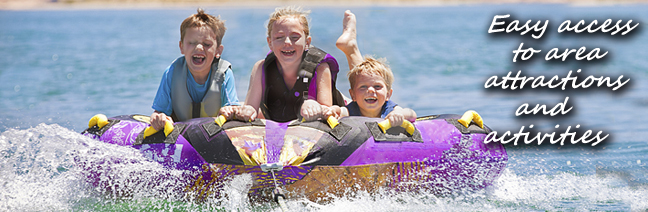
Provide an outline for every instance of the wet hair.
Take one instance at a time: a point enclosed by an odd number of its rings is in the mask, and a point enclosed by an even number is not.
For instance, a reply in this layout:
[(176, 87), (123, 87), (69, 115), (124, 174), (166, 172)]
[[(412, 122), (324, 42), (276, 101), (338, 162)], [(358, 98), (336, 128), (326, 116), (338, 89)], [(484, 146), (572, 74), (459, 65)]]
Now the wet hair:
[(374, 75), (382, 77), (387, 87), (387, 89), (391, 89), (392, 84), (394, 80), (394, 77), (392, 72), (388, 65), (386, 64), (386, 60), (383, 58), (375, 59), (370, 56), (365, 56), (363, 62), (357, 65), (350, 71), (349, 71), (347, 75), (352, 89), (356, 88), (355, 87), (356, 79), (357, 76), (362, 74), (367, 75)]
[(305, 34), (308, 38), (310, 32), (309, 28), (308, 19), (308, 14), (310, 14), (310, 10), (302, 11), (302, 7), (290, 6), (285, 7), (276, 8), (274, 12), (270, 15), (267, 26), (267, 31), (268, 37), (271, 37), (272, 28), (274, 23), (282, 18), (289, 17), (298, 19), (302, 26)]
[(187, 29), (195, 27), (202, 27), (206, 26), (210, 28), (214, 33), (216, 35), (217, 45), (221, 45), (222, 39), (225, 33), (226, 29), (224, 24), (224, 20), (220, 20), (220, 16), (216, 17), (205, 13), (205, 12), (202, 8), (198, 8), (197, 13), (190, 16), (183, 21), (180, 27), (181, 37), (181, 41), (184, 41), (184, 39)]

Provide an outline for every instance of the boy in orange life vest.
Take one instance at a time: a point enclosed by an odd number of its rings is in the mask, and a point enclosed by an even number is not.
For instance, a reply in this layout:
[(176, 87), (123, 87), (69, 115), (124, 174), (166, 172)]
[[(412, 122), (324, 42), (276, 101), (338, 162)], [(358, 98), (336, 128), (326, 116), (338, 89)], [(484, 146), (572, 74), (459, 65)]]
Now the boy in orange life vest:
[(197, 13), (185, 19), (180, 26), (181, 38), (179, 45), (181, 52), (184, 56), (179, 57), (168, 67), (163, 76), (152, 107), (155, 111), (151, 116), (151, 126), (157, 130), (161, 130), (167, 121), (185, 121), (192, 118), (217, 116), (221, 107), (233, 104), (238, 104), (238, 99), (235, 87), (235, 82), (232, 72), (230, 63), (220, 58), (224, 47), (221, 42), (226, 29), (223, 21), (216, 17), (206, 14), (202, 9), (198, 9)]
[(336, 117), (353, 116), (361, 116), (390, 119), (392, 126), (401, 126), (403, 119), (412, 122), (416, 120), (416, 114), (412, 109), (406, 108), (402, 108), (390, 100), (392, 92), (393, 74), (389, 67), (383, 62), (367, 56), (364, 61), (357, 46), (356, 33), (356, 22), (355, 15), (347, 10), (343, 22), (343, 33), (336, 42), (336, 46), (345, 53), (351, 70), (348, 74), (349, 81), (351, 86), (349, 92), (354, 101), (344, 107), (333, 106), (322, 110), (325, 117), (332, 115)]

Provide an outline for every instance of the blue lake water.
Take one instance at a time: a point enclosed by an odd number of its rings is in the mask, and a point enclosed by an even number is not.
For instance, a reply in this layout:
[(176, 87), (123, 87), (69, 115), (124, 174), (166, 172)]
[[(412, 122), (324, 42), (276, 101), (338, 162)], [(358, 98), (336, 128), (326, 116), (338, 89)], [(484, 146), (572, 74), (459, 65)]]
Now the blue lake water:
[[(534, 211), (579, 210), (636, 211), (648, 209), (648, 84), (648, 35), (645, 29), (648, 5), (577, 7), (563, 5), (511, 4), (413, 8), (395, 7), (311, 8), (311, 32), (314, 44), (338, 58), (342, 71), (338, 78), (338, 88), (348, 95), (347, 67), (345, 57), (333, 44), (342, 31), (341, 22), (344, 9), (351, 9), (358, 17), (359, 44), (363, 53), (387, 58), (396, 77), (393, 99), (402, 106), (413, 108), (420, 115), (448, 113), (460, 114), (469, 109), (478, 111), (490, 127), (500, 132), (518, 132), (522, 126), (534, 125), (535, 130), (560, 134), (568, 126), (611, 135), (596, 147), (584, 145), (507, 145), (510, 161), (504, 173), (489, 189), (459, 197), (438, 197), (433, 195), (376, 193), (336, 199), (332, 203), (320, 204), (299, 200), (289, 202), (289, 207), (307, 211), (474, 211)], [(187, 203), (167, 191), (144, 186), (129, 198), (95, 195), (79, 181), (75, 160), (98, 160), (103, 157), (115, 157), (146, 161), (143, 157), (127, 148), (105, 145), (78, 135), (86, 128), (88, 119), (98, 113), (114, 116), (125, 114), (150, 114), (152, 101), (164, 70), (180, 53), (178, 46), (180, 22), (195, 11), (195, 7), (164, 10), (0, 11), (0, 156), (0, 210), (40, 211), (63, 210), (280, 210), (272, 205), (251, 205), (240, 197), (245, 179), (232, 182), (228, 198), (211, 200), (203, 204)], [(233, 64), (239, 98), (244, 101), (252, 65), (268, 52), (264, 28), (268, 15), (275, 8), (205, 8), (209, 14), (221, 14), (228, 29), (223, 41), (225, 48), (223, 57)], [(607, 88), (562, 90), (550, 89), (528, 89), (512, 91), (483, 88), (487, 78), (521, 70), (525, 76), (565, 76), (568, 71), (582, 69), (580, 76), (610, 76), (614, 82), (620, 75), (631, 81), (617, 92)], [(608, 18), (641, 24), (628, 35), (590, 34), (559, 34), (556, 30), (563, 20), (597, 20), (601, 22)], [(523, 24), (528, 20), (551, 20), (542, 39), (512, 33), (497, 35), (487, 33), (494, 15), (510, 14)], [(542, 59), (551, 48), (600, 48), (609, 53), (601, 60), (585, 62), (573, 60), (547, 62)], [(547, 116), (515, 117), (515, 110), (522, 104), (547, 104), (550, 108), (566, 99), (573, 108), (566, 116), (554, 117)], [(151, 161), (138, 166), (114, 167), (115, 172), (126, 174), (174, 174)], [(512, 63), (513, 52), (520, 44), (542, 50), (529, 61)]]

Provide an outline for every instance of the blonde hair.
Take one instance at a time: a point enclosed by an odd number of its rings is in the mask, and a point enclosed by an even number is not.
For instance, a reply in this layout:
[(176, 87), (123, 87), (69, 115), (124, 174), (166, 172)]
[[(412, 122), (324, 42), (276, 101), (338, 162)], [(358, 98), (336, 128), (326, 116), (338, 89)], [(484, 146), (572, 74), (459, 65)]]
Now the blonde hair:
[(268, 37), (271, 37), (272, 28), (274, 23), (282, 18), (287, 17), (292, 17), (298, 19), (302, 26), (305, 34), (308, 38), (310, 32), (309, 28), (308, 19), (308, 15), (310, 14), (310, 10), (302, 11), (302, 7), (290, 6), (286, 6), (288, 7), (276, 8), (274, 13), (270, 14), (267, 26), (267, 31)]
[(220, 20), (220, 16), (216, 17), (205, 13), (202, 8), (198, 8), (197, 13), (190, 16), (183, 21), (180, 27), (181, 37), (181, 41), (185, 41), (184, 40), (185, 35), (188, 28), (209, 26), (216, 36), (217, 45), (221, 45), (222, 39), (225, 33), (226, 29), (224, 24), (224, 20)]
[(367, 75), (374, 75), (382, 77), (386, 85), (388, 90), (391, 89), (392, 84), (394, 80), (394, 77), (392, 72), (388, 65), (386, 64), (386, 60), (383, 58), (375, 59), (370, 56), (365, 56), (363, 62), (357, 65), (350, 71), (349, 71), (347, 75), (352, 89), (356, 88), (355, 87), (356, 79), (357, 76), (362, 74)]

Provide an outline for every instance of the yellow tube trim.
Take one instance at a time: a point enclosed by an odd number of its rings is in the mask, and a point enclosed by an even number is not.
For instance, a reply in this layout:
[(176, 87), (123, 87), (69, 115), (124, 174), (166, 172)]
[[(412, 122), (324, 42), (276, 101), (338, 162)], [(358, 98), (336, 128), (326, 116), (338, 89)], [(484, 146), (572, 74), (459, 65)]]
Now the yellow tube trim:
[(408, 120), (404, 120), (401, 126), (401, 127), (405, 128), (407, 132), (411, 135), (413, 135), (416, 129), (414, 125), (410, 122)]
[(390, 121), (387, 119), (386, 119), (383, 121), (378, 123), (378, 125), (381, 129), (384, 132), (382, 133), (386, 133), (386, 130), (390, 129), (392, 127)]
[(219, 115), (215, 120), (215, 123), (221, 127), (222, 127), (225, 122), (227, 122), (227, 118), (223, 115)]
[(143, 138), (149, 137), (150, 136), (158, 132), (159, 131), (155, 130), (152, 126), (147, 127), (144, 131), (144, 135)]
[[(172, 122), (168, 121), (165, 122), (164, 131), (165, 137), (169, 135), (174, 129), (174, 126)], [(158, 132), (158, 130), (155, 130), (151, 125), (144, 130), (144, 133), (143, 138), (146, 138)]]
[(327, 122), (332, 130), (334, 128), (338, 125), (339, 125), (339, 121), (334, 117), (333, 116), (329, 116), (327, 119)]
[[(415, 127), (412, 123), (407, 120), (403, 120), (403, 124), (402, 122), (401, 126), (402, 127), (411, 135), (416, 131)], [(387, 119), (386, 119), (383, 121), (378, 123), (378, 125), (385, 134), (386, 132), (386, 131), (392, 127), (391, 122)]]
[(458, 122), (462, 124), (463, 126), (468, 127), (471, 122), (471, 121), (478, 125), (479, 127), (483, 129), (483, 120), (479, 114), (475, 111), (473, 110), (470, 110), (466, 111), (458, 121)]
[(100, 130), (102, 128), (109, 123), (106, 116), (103, 114), (96, 114), (96, 115), (92, 117), (89, 121), (88, 126), (89, 128), (94, 126), (98, 126)]

